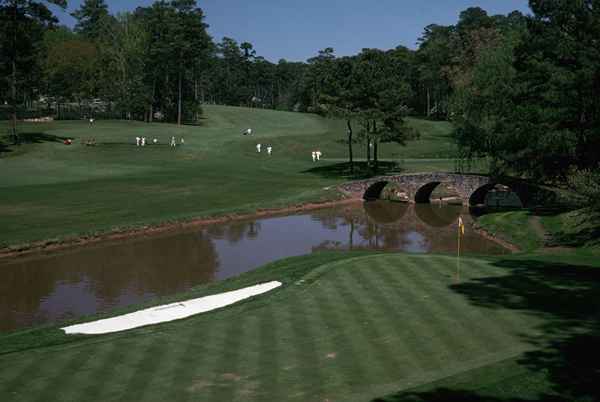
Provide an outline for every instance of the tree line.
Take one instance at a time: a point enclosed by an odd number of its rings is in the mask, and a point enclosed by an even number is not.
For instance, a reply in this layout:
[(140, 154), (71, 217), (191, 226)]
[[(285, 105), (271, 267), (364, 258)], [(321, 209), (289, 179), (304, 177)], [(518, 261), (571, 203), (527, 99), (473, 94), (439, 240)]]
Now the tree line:
[(425, 27), (415, 50), (400, 46), (390, 50), (365, 49), (353, 56), (336, 57), (334, 49), (326, 47), (304, 63), (280, 60), (275, 64), (258, 55), (252, 44), (225, 37), (217, 43), (207, 32), (206, 16), (194, 0), (162, 0), (130, 12), (111, 15), (104, 0), (86, 0), (73, 14), (77, 21), (73, 30), (60, 25), (48, 7), (50, 3), (65, 8), (67, 1), (0, 0), (0, 101), (7, 104), (11, 119), (16, 121), (18, 112), (41, 99), (82, 104), (98, 100), (130, 119), (183, 123), (197, 120), (202, 112), (201, 104), (211, 103), (316, 113), (346, 120), (350, 161), (358, 138), (365, 147), (367, 157), (377, 163), (377, 147), (386, 142), (402, 143), (419, 136), (404, 123), (404, 117), (410, 114), (451, 121), (456, 129), (454, 134), (462, 159), (489, 158), (494, 174), (510, 173), (552, 181), (565, 181), (571, 170), (593, 171), (600, 161), (600, 0), (530, 0), (530, 16), (517, 11), (504, 15), (492, 15), (475, 6), (462, 11), (455, 26), (430, 25)]

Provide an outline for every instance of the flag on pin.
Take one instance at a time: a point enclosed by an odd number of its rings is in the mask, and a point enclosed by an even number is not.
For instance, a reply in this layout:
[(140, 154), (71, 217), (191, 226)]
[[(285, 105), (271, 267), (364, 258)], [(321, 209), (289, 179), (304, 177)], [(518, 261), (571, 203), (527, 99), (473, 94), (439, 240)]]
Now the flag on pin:
[(465, 229), (463, 221), (461, 216), (459, 216), (458, 221), (459, 231), (461, 235), (464, 235), (465, 233)]

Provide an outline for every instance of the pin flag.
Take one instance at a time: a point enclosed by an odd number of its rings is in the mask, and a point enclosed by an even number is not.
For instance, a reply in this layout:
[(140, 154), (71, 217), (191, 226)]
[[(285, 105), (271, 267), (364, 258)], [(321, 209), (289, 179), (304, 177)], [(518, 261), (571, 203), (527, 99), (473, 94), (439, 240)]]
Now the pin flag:
[(461, 237), (465, 235), (465, 230), (464, 223), (461, 216), (459, 216), (458, 221), (458, 227), (459, 231), (458, 230), (457, 258), (456, 280), (458, 282), (460, 279), (460, 263), (461, 241)]

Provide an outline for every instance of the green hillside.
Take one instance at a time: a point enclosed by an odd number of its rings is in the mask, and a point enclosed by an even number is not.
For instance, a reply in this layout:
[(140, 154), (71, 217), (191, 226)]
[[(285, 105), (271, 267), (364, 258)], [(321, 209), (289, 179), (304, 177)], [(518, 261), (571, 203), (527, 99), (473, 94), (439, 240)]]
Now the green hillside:
[[(339, 177), (307, 172), (318, 165), (313, 164), (310, 153), (317, 148), (323, 152), (323, 159), (318, 166), (323, 167), (346, 162), (347, 147), (343, 142), (346, 126), (340, 121), (325, 119), (315, 115), (221, 106), (206, 106), (204, 119), (200, 125), (179, 127), (167, 124), (120, 121), (98, 121), (92, 126), (83, 121), (65, 121), (20, 125), (20, 131), (25, 144), (2, 153), (0, 159), (0, 218), (4, 224), (0, 236), (0, 245), (17, 244), (41, 240), (95, 233), (112, 229), (235, 212), (250, 212), (260, 208), (278, 207), (307, 201), (327, 199), (336, 195), (322, 189), (343, 180)], [(395, 159), (405, 171), (447, 170), (453, 167), (449, 124), (410, 119), (409, 123), (420, 130), (422, 138), (404, 147), (394, 144), (386, 144), (381, 146), (381, 159)], [(141, 148), (135, 146), (135, 136), (145, 136), (150, 143), (155, 137), (159, 143)], [(171, 137), (184, 138), (185, 144), (174, 149), (168, 146)], [(357, 158), (364, 157), (364, 146), (356, 145)], [(267, 144), (273, 146), (273, 155), (269, 158), (265, 153)], [(62, 142), (66, 138), (74, 138), (74, 145), (66, 146)], [(97, 146), (84, 146), (83, 142), (94, 138)], [(255, 146), (258, 142), (263, 144), (263, 153), (257, 154)], [(253, 128), (253, 136), (240, 135), (247, 128)], [(0, 124), (0, 132), (6, 132), (6, 122)]]

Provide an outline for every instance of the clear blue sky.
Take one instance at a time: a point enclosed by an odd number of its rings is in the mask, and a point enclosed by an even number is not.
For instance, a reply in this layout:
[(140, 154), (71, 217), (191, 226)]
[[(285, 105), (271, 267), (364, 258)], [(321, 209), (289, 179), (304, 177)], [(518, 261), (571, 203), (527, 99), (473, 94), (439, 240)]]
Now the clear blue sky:
[[(253, 44), (258, 54), (274, 62), (282, 58), (294, 61), (304, 61), (326, 47), (333, 47), (338, 56), (354, 54), (367, 47), (387, 49), (402, 45), (413, 48), (424, 27), (432, 23), (447, 25), (456, 23), (460, 11), (472, 6), (478, 6), (493, 14), (505, 14), (516, 9), (528, 14), (528, 0), (299, 0), (199, 0), (198, 4), (205, 12), (210, 33), (217, 42), (224, 36), (232, 37), (239, 42), (247, 41)], [(152, 5), (153, 0), (107, 0), (111, 13), (134, 9), (138, 6)], [(69, 0), (69, 12), (56, 11), (63, 24), (73, 26), (75, 20), (67, 13), (77, 9), (83, 0)]]

